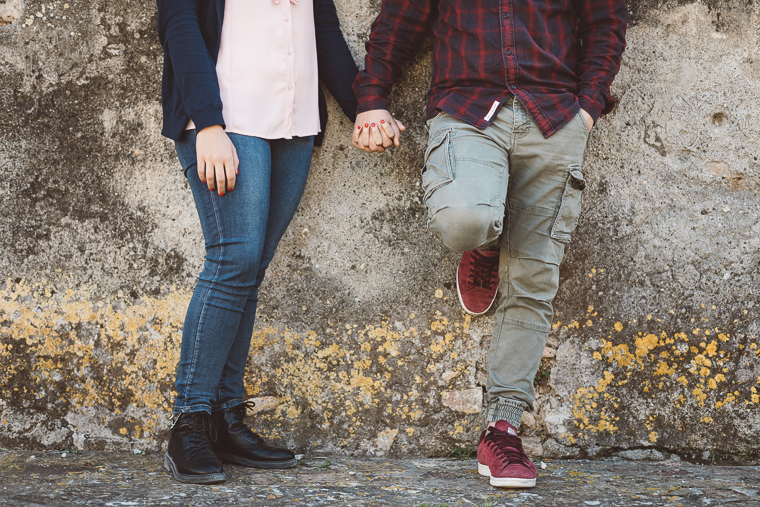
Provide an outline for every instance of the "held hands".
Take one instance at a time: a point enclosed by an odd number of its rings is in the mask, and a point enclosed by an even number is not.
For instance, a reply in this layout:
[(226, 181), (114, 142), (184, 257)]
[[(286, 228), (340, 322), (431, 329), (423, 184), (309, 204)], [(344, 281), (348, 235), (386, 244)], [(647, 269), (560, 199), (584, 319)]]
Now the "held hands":
[(198, 175), (201, 181), (207, 184), (210, 191), (217, 190), (220, 196), (224, 195), (226, 191), (232, 191), (235, 185), (239, 162), (235, 147), (221, 125), (215, 125), (199, 131), (196, 136), (196, 150)]
[(406, 130), (405, 126), (393, 118), (387, 110), (381, 109), (377, 109), (358, 114), (352, 136), (352, 145), (361, 150), (371, 153), (376, 152), (380, 153), (391, 147), (400, 145), (400, 132)]

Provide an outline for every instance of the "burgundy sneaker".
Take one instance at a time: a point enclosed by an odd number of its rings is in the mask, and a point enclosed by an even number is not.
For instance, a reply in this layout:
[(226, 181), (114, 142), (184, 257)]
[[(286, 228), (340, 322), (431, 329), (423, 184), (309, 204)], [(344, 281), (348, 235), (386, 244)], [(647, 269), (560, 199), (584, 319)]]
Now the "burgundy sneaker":
[(498, 420), (494, 426), (485, 431), (481, 438), (477, 453), (478, 461), (478, 471), (480, 475), (490, 477), (490, 485), (498, 487), (521, 488), (530, 488), (535, 486), (537, 474), (537, 468), (524, 452), (521, 441), (514, 427), (504, 420)]
[(499, 265), (499, 250), (473, 250), (464, 252), (458, 266), (456, 279), (457, 283), (457, 291), (460, 302), (465, 311), (472, 315), (481, 315), (489, 310), (496, 298), (499, 281), (498, 271)]

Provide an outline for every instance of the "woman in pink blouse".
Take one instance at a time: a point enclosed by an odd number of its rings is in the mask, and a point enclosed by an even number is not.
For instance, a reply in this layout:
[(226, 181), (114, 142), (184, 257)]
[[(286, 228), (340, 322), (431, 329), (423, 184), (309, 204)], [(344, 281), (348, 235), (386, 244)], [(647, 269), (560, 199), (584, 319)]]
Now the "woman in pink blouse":
[(246, 407), (243, 377), (248, 355), (258, 299), (258, 289), (279, 242), (294, 214), (306, 184), (313, 145), (321, 139), (326, 123), (326, 106), (318, 84), (321, 78), (353, 123), (356, 105), (350, 86), (358, 71), (343, 38), (332, 0), (158, 0), (159, 32), (165, 59), (163, 82), (164, 134), (175, 141), (177, 154), (191, 188), (205, 237), (206, 259), (187, 312), (176, 381), (175, 418), (163, 463), (179, 482), (212, 483), (226, 480), (221, 461), (259, 468), (286, 468), (296, 466), (294, 452), (267, 443), (244, 423)]

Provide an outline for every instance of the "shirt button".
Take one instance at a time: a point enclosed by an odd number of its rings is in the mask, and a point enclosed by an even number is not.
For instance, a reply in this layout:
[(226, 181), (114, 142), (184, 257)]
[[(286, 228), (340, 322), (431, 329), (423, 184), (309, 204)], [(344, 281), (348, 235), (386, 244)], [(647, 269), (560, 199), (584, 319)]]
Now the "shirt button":
[(511, 55), (512, 53), (512, 51), (511, 50), (507, 50), (506, 53), (507, 55)]
[(285, 16), (285, 21), (289, 21), (290, 19), (290, 17), (289, 16)]
[(503, 16), (504, 19), (508, 19), (509, 18), (509, 14), (508, 13), (504, 13)]
[(518, 86), (513, 84), (510, 88), (514, 90), (518, 88)]
[(291, 50), (290, 48), (288, 51), (288, 54), (292, 54), (293, 52), (292, 48)]
[(288, 86), (288, 89), (291, 90), (295, 87), (291, 84), (291, 85)]

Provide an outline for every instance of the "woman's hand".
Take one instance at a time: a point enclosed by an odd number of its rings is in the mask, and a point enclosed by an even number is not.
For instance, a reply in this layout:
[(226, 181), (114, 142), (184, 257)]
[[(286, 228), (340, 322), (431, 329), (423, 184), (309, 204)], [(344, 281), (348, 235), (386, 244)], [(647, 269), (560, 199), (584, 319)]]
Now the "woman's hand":
[(198, 176), (202, 182), (206, 183), (210, 191), (217, 189), (220, 196), (224, 195), (226, 191), (232, 191), (235, 185), (239, 162), (235, 147), (221, 125), (215, 125), (199, 131), (196, 136), (196, 148)]
[(359, 149), (370, 153), (375, 152), (382, 152), (391, 147), (400, 145), (400, 133), (407, 128), (400, 122), (394, 119), (388, 111), (383, 109), (378, 109), (364, 112), (357, 115), (354, 130), (352, 136), (352, 145)]

